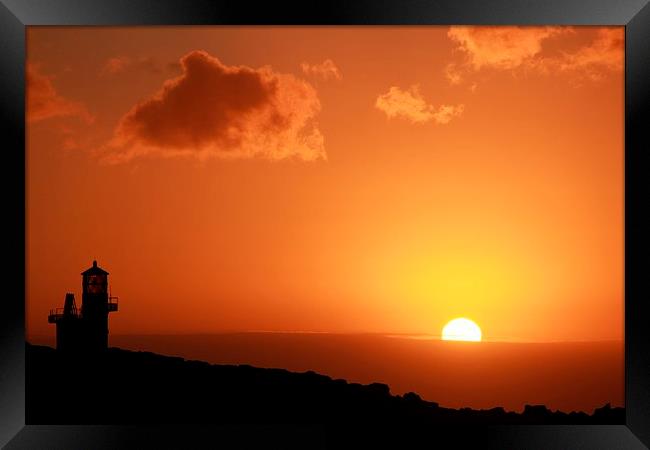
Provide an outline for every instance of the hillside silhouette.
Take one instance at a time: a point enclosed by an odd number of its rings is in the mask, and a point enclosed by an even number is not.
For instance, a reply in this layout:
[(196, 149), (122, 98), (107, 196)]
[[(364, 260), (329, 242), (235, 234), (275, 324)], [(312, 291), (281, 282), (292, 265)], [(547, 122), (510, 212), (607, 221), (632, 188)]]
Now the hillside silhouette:
[(611, 408), (609, 404), (595, 410), (592, 415), (582, 412), (552, 412), (542, 405), (527, 405), (522, 413), (510, 412), (500, 408), (482, 410), (442, 408), (436, 403), (423, 400), (416, 394), (391, 395), (388, 385), (376, 383), (363, 385), (329, 377), (312, 372), (296, 373), (280, 369), (257, 368), (246, 365), (216, 365), (146, 352), (137, 352), (111, 348), (102, 354), (80, 358), (58, 352), (49, 347), (26, 344), (26, 423), (31, 424), (144, 424), (167, 423), (347, 423), (376, 421), (464, 424), (603, 424), (624, 423), (624, 408)]

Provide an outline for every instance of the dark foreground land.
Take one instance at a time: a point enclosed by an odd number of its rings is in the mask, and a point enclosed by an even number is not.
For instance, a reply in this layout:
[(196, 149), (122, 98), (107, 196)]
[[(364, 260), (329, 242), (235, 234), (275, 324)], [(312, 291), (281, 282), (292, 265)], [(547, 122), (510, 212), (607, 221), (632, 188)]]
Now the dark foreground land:
[(100, 356), (73, 357), (60, 354), (51, 348), (26, 344), (26, 423), (31, 424), (133, 424), (188, 423), (324, 423), (395, 422), (446, 424), (622, 424), (626, 421), (624, 408), (612, 408), (608, 405), (595, 410), (592, 415), (582, 412), (552, 412), (542, 405), (527, 405), (522, 413), (508, 412), (501, 408), (482, 410), (444, 408), (435, 403), (422, 400), (417, 394), (391, 395), (388, 385), (378, 383), (363, 385), (329, 377), (312, 372), (296, 373), (280, 369), (265, 369), (242, 365), (216, 365), (146, 352), (136, 352), (112, 348)]

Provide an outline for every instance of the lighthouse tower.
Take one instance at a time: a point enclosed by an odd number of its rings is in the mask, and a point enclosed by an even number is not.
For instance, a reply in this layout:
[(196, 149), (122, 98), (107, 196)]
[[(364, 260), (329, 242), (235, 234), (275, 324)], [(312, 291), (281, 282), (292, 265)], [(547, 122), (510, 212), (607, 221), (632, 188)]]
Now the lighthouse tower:
[(51, 310), (47, 320), (57, 326), (57, 350), (79, 350), (91, 352), (96, 352), (108, 348), (108, 314), (118, 310), (117, 298), (109, 296), (108, 283), (108, 272), (97, 266), (97, 262), (93, 260), (93, 265), (82, 273), (82, 303), (80, 312), (76, 307), (73, 294), (67, 294), (63, 309)]
[(108, 284), (108, 272), (98, 267), (97, 261), (93, 261), (92, 267), (81, 273), (82, 277), (82, 296), (81, 315), (83, 320), (86, 333), (84, 346), (89, 350), (95, 350), (106, 349), (108, 346), (108, 318), (109, 312), (117, 310), (117, 304), (111, 304), (109, 301)]

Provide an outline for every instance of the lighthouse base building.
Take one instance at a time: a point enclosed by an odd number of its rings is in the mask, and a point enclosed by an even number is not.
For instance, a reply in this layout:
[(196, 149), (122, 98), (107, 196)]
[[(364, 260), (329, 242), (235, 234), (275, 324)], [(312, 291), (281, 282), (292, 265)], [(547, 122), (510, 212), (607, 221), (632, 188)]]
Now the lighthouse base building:
[(94, 260), (92, 267), (81, 273), (82, 277), (82, 302), (80, 310), (76, 304), (74, 294), (68, 292), (65, 297), (64, 307), (51, 310), (47, 321), (56, 325), (56, 347), (58, 351), (91, 352), (99, 352), (108, 348), (108, 317), (110, 312), (118, 311), (117, 297), (109, 296), (108, 281), (108, 272), (99, 267)]

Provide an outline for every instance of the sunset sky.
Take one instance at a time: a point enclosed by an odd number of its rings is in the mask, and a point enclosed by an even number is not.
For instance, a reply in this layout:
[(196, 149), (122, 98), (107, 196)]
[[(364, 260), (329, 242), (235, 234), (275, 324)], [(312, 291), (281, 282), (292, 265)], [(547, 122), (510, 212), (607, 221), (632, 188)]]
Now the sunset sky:
[(435, 27), (149, 27), (143, 28), (27, 27), (27, 334), (55, 334), (46, 317), (50, 308), (62, 307), (65, 293), (73, 291), (81, 304), (81, 273), (95, 260), (108, 271), (112, 294), (120, 298), (120, 311), (110, 316), (110, 333), (189, 333), (251, 330), (439, 334), (448, 320), (467, 316), (480, 325), (484, 340), (524, 342), (623, 340), (624, 28), (587, 27)]

